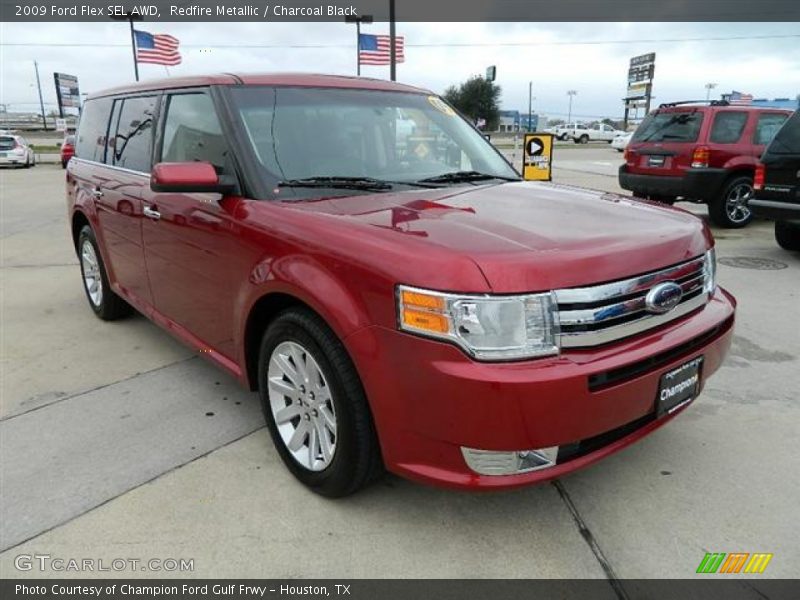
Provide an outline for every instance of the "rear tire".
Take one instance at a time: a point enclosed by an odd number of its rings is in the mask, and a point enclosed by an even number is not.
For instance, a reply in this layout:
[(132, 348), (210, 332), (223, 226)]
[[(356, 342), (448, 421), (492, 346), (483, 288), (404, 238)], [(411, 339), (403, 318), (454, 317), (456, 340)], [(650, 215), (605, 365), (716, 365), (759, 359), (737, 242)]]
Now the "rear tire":
[(791, 251), (800, 251), (800, 225), (783, 221), (775, 221), (775, 237), (776, 241), (781, 248)]
[(726, 182), (718, 196), (709, 202), (709, 215), (713, 223), (720, 227), (733, 229), (742, 228), (749, 224), (753, 217), (748, 205), (753, 192), (753, 181), (752, 176), (734, 176)]
[(111, 290), (105, 266), (93, 231), (90, 226), (86, 225), (80, 231), (78, 242), (78, 257), (80, 262), (82, 278), (87, 299), (92, 310), (100, 319), (108, 321), (115, 320), (131, 314), (133, 308)]
[[(354, 493), (375, 479), (383, 471), (377, 437), (365, 393), (355, 367), (341, 342), (320, 317), (305, 308), (289, 308), (281, 313), (267, 328), (262, 339), (259, 356), (258, 384), (262, 407), (273, 442), (284, 464), (295, 477), (314, 492), (327, 497), (341, 497)], [(323, 449), (322, 435), (328, 447)]]
[(583, 144), (587, 144), (589, 141), (589, 136), (585, 134), (582, 134), (579, 139), (578, 137), (577, 143)]

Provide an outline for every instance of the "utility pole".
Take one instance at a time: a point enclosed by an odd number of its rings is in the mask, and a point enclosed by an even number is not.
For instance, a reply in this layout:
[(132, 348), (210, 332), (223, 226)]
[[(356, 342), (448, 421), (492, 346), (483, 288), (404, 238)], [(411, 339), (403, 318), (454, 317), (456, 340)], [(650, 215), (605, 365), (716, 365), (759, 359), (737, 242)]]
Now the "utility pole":
[(345, 23), (355, 23), (357, 32), (356, 58), (357, 74), (359, 77), (361, 73), (360, 68), (360, 31), (361, 23), (369, 24), (373, 22), (373, 15), (366, 15), (360, 16), (350, 15), (345, 17)]
[(569, 97), (569, 104), (568, 115), (567, 124), (569, 125), (571, 122), (572, 103), (573, 99), (574, 96), (578, 94), (576, 90), (569, 90), (568, 89), (567, 94)]
[(396, 34), (395, 11), (395, 0), (389, 0), (390, 37), (390, 77), (391, 81), (396, 81)]
[(706, 101), (709, 101), (710, 99), (711, 90), (715, 88), (719, 84), (710, 82), (705, 84), (706, 94)]
[(47, 130), (47, 124), (43, 98), (37, 61), (34, 61), (35, 70), (38, 92), (39, 99), (42, 119), (43, 121), (43, 127), (46, 132)]
[(532, 132), (532, 99), (533, 101), (532, 92), (532, 81), (529, 81), (529, 91), (528, 114), (528, 126), (527, 128), (528, 132)]

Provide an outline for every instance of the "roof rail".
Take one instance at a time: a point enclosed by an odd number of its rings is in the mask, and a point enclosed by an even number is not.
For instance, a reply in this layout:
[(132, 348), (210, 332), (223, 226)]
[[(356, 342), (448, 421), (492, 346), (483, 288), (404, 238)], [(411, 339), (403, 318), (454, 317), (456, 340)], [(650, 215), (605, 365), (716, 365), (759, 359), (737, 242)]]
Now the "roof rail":
[(707, 104), (711, 106), (728, 106), (729, 102), (726, 100), (686, 100), (660, 104), (659, 108), (672, 107), (681, 105), (696, 104)]

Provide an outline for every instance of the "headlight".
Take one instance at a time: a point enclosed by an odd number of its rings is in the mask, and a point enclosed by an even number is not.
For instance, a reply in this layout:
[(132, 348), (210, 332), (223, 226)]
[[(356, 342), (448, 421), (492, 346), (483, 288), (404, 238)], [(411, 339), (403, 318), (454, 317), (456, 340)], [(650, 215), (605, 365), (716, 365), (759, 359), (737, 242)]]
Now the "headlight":
[(485, 360), (511, 360), (558, 354), (555, 307), (550, 293), (507, 296), (471, 295), (450, 294), (403, 286), (399, 286), (397, 295), (398, 307), (398, 321), (400, 329), (411, 332), (454, 342), (475, 358)]
[(703, 290), (709, 297), (712, 296), (716, 289), (716, 258), (715, 249), (713, 248), (705, 252), (703, 270), (704, 280), (704, 286)]

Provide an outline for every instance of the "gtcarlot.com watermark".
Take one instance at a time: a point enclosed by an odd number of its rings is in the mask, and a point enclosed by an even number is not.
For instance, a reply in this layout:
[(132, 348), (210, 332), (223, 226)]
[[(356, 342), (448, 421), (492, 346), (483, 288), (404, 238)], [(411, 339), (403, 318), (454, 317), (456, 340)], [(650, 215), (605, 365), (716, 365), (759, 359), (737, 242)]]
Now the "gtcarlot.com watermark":
[(109, 559), (95, 558), (56, 557), (48, 554), (21, 554), (15, 557), (14, 564), (16, 569), (20, 571), (59, 572), (127, 572), (135, 571), (158, 572), (194, 572), (194, 559), (176, 558), (152, 558), (148, 559), (134, 558), (113, 558)]

